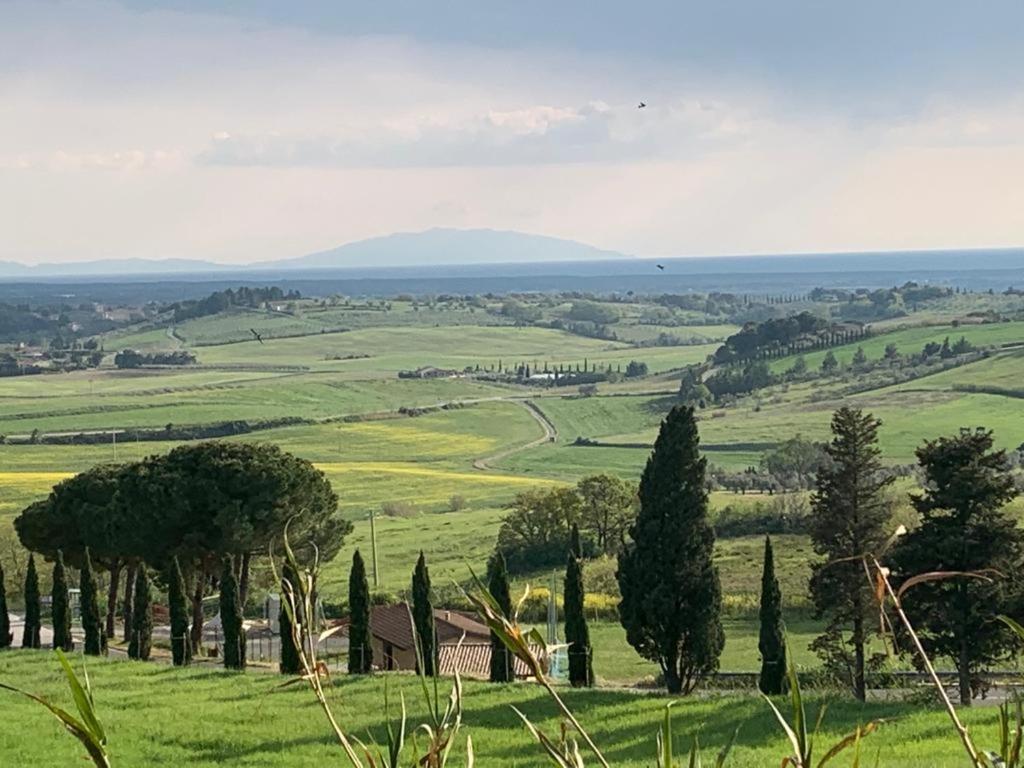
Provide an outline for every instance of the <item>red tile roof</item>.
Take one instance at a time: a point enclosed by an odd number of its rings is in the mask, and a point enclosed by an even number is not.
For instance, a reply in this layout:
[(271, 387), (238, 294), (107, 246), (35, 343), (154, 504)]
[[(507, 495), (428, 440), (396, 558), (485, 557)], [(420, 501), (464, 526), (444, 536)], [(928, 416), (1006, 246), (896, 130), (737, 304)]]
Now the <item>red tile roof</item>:
[[(400, 649), (411, 651), (414, 647), (413, 625), (408, 604), (401, 603), (396, 605), (384, 606), (374, 606), (371, 610), (370, 625), (373, 636)], [(473, 618), (470, 614), (454, 611), (434, 609), (435, 625), (439, 646), (457, 643), (464, 638), (467, 642), (489, 641), (490, 634), (487, 627)]]

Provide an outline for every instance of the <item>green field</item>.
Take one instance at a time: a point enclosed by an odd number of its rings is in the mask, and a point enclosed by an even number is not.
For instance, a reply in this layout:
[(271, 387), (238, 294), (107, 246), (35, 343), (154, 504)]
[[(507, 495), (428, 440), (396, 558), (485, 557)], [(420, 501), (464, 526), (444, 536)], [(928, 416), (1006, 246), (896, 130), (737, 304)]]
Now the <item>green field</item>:
[[(205, 666), (177, 669), (157, 664), (91, 660), (88, 668), (98, 712), (107, 732), (115, 766), (187, 765), (196, 768), (220, 766), (304, 766), (342, 763), (343, 755), (331, 741), (328, 726), (308, 690), (299, 686), (280, 688), (280, 677), (252, 672), (240, 675)], [(966, 759), (941, 709), (897, 701), (858, 704), (841, 697), (830, 701), (818, 745), (835, 743), (858, 724), (879, 718), (887, 722), (864, 743), (872, 765), (877, 751), (881, 765), (908, 768), (960, 768)], [(449, 764), (465, 766), (465, 734), (472, 735), (477, 765), (537, 768), (549, 764), (509, 707), (517, 707), (550, 734), (558, 731), (556, 711), (539, 687), (530, 684), (494, 685), (469, 681), (465, 684), (463, 732)], [(728, 768), (753, 768), (780, 764), (789, 747), (766, 705), (748, 691), (708, 698), (693, 697), (672, 708), (677, 749), (684, 753), (698, 732), (708, 760), (740, 729)], [(654, 734), (668, 698), (663, 695), (623, 690), (564, 691), (563, 696), (614, 766), (651, 766), (654, 759)], [(0, 749), (5, 765), (47, 768), (81, 763), (82, 750), (39, 705), (0, 691)], [(358, 680), (337, 677), (330, 693), (339, 720), (350, 733), (384, 742), (383, 680), (380, 676)], [(10, 652), (0, 655), (0, 680), (44, 695), (63, 706), (72, 707), (66, 684), (52, 654), (41, 652)], [(410, 728), (427, 717), (418, 683), (408, 675), (387, 675), (387, 685), (393, 702), (401, 695), (407, 703)], [(962, 716), (978, 743), (996, 745), (996, 714), (990, 707), (962, 711)], [(823, 702), (822, 696), (810, 695), (812, 711)]]
[[(330, 479), (355, 530), (337, 558), (324, 566), (324, 596), (335, 602), (344, 595), (352, 550), (369, 548), (368, 513), (376, 513), (381, 590), (402, 593), (418, 551), (426, 552), (437, 585), (466, 580), (469, 567), (480, 569), (492, 547), (506, 506), (516, 493), (535, 486), (575, 482), (588, 474), (607, 471), (635, 481), (646, 462), (661, 420), (675, 402), (680, 366), (705, 360), (717, 345), (637, 346), (664, 333), (683, 340), (723, 338), (737, 328), (728, 324), (670, 325), (649, 320), (665, 313), (640, 305), (616, 304), (618, 341), (600, 340), (542, 327), (514, 327), (502, 315), (463, 303), (433, 304), (395, 301), (386, 312), (378, 302), (303, 301), (291, 312), (236, 310), (167, 327), (135, 326), (104, 337), (105, 348), (189, 349), (199, 357), (199, 367), (121, 371), (109, 367), (60, 375), (0, 379), (0, 434), (18, 439), (0, 446), (0, 545), (0, 559), (12, 574), (20, 571), (10, 521), (23, 507), (46, 494), (54, 482), (98, 463), (133, 460), (172, 449), (177, 442), (133, 440), (132, 429), (288, 418), (303, 419), (300, 425), (254, 431), (228, 439), (272, 442), (315, 463)], [(764, 452), (791, 435), (826, 440), (832, 411), (845, 403), (865, 408), (882, 418), (881, 443), (887, 462), (910, 464), (921, 441), (982, 424), (995, 429), (998, 445), (1012, 449), (1024, 442), (1024, 410), (1013, 397), (960, 391), (965, 385), (1013, 388), (1024, 378), (1024, 354), (1011, 350), (905, 383), (850, 394), (856, 374), (774, 387), (699, 413), (702, 444), (710, 463), (735, 472), (758, 464)], [(583, 364), (624, 368), (631, 359), (648, 363), (649, 376), (598, 384), (596, 396), (583, 397), (576, 389), (488, 383), (469, 376), (435, 379), (398, 379), (397, 371), (431, 365), (452, 369)], [(743, 624), (759, 594), (760, 536), (721, 540), (717, 549), (726, 603), (736, 616), (723, 666), (746, 669), (755, 664), (752, 627)], [(916, 353), (925, 342), (965, 336), (980, 347), (1011, 344), (1024, 338), (1024, 322), (953, 326), (913, 326), (911, 315), (904, 327), (863, 341), (868, 357), (878, 357), (891, 341), (904, 353)], [(787, 606), (805, 607), (808, 569), (814, 557), (806, 537), (792, 536), (778, 550), (777, 564)], [(608, 655), (607, 679), (621, 680), (650, 671), (624, 644), (616, 624), (600, 627), (597, 646)], [(44, 434), (123, 431), (98, 445), (23, 444), (34, 429)], [(766, 498), (715, 492), (712, 509), (748, 507)], [(528, 398), (536, 404), (558, 432), (555, 442), (545, 441), (543, 428), (521, 402)], [(805, 643), (818, 629), (805, 623), (794, 636), (798, 655), (812, 665)], [(462, 406), (407, 418), (397, 411), (459, 402)], [(563, 315), (570, 303), (539, 302), (544, 319)], [(607, 444), (599, 448), (572, 445), (579, 436)], [(835, 348), (841, 361), (852, 355), (857, 345)], [(262, 345), (252, 337), (250, 327), (265, 335)], [(911, 487), (900, 487), (901, 509)], [(772, 363), (784, 369), (791, 359)]]

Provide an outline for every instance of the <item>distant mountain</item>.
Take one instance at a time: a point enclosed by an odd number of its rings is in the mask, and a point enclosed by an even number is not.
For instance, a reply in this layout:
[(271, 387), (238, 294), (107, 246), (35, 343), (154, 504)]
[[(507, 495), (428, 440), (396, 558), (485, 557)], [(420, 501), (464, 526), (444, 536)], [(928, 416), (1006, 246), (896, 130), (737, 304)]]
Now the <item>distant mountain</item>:
[(629, 258), (625, 254), (600, 249), (575, 241), (516, 232), (484, 229), (431, 229), (423, 232), (400, 233), (353, 242), (333, 249), (295, 258), (243, 265), (184, 259), (147, 260), (143, 259), (104, 260), (30, 266), (10, 261), (0, 261), (0, 277), (15, 278), (89, 277), (104, 276), (140, 276), (182, 274), (310, 269), (399, 267), (416, 266), (585, 261)]
[(400, 233), (353, 242), (333, 249), (297, 258), (257, 265), (263, 267), (334, 268), (519, 263), (554, 262), (629, 258), (625, 254), (601, 249), (576, 241), (518, 232), (486, 229), (452, 229), (436, 228), (416, 233)]
[(152, 260), (136, 258), (124, 259), (98, 260), (60, 264), (47, 263), (32, 266), (9, 261), (0, 261), (0, 277), (17, 278), (32, 278), (112, 276), (110, 277), (157, 275), (223, 271), (231, 267), (206, 261), (185, 259), (168, 259)]

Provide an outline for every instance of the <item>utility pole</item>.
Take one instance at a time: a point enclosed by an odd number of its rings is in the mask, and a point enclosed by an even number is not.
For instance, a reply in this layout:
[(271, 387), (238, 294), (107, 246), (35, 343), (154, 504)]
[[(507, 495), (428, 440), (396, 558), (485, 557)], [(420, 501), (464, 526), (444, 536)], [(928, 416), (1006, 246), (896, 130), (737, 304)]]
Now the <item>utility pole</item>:
[(112, 433), (112, 440), (113, 460), (116, 464), (117, 458), (117, 452), (116, 433), (115, 429)]
[(377, 542), (375, 528), (375, 511), (371, 508), (369, 515), (372, 561), (374, 585), (375, 589), (379, 589), (380, 585), (378, 562)]

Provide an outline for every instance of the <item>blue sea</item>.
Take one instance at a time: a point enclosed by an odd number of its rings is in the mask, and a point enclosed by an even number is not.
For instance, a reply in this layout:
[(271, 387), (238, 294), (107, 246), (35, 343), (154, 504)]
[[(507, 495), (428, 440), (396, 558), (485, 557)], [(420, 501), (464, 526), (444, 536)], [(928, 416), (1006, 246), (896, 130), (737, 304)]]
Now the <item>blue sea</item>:
[(521, 264), (421, 265), (412, 267), (297, 270), (270, 269), (124, 278), (102, 277), (3, 281), (0, 285), (0, 301), (39, 301), (45, 299), (115, 302), (162, 301), (199, 297), (230, 286), (273, 284), (298, 290), (306, 295), (393, 296), (400, 294), (427, 295), (573, 291), (598, 294), (650, 294), (716, 291), (752, 295), (802, 294), (816, 287), (885, 288), (911, 281), (982, 291), (1002, 291), (1011, 286), (1024, 288), (1024, 249), (995, 249), (903, 252), (601, 260)]

